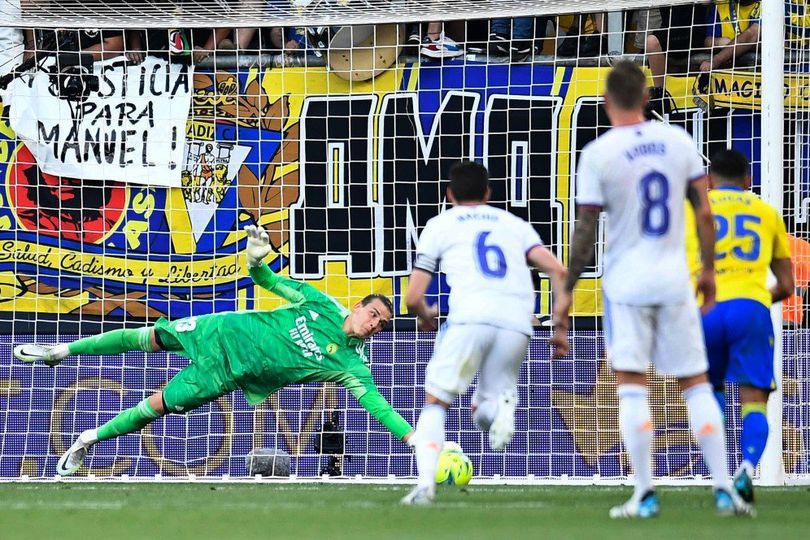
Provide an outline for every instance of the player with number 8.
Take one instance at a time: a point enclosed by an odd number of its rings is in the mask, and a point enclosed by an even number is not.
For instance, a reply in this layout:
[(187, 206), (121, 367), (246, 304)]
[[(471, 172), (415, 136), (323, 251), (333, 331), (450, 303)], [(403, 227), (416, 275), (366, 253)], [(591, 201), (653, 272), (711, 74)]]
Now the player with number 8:
[(609, 510), (611, 518), (651, 518), (659, 514), (659, 502), (652, 479), (652, 455), (653, 425), (648, 403), (647, 370), (651, 362), (660, 374), (677, 377), (686, 403), (690, 423), (712, 477), (716, 510), (723, 515), (749, 515), (753, 509), (733, 490), (726, 467), (726, 452), (723, 420), (707, 376), (708, 365), (697, 306), (691, 286), (686, 261), (684, 223), (684, 198), (688, 199), (695, 212), (694, 228), (699, 241), (701, 267), (695, 284), (703, 294), (705, 312), (713, 306), (715, 294), (714, 225), (707, 197), (707, 174), (694, 142), (684, 130), (665, 124), (645, 121), (644, 111), (648, 96), (643, 70), (628, 60), (617, 61), (607, 78), (604, 107), (613, 128), (585, 146), (580, 156), (576, 179), (578, 220), (571, 243), (569, 276), (565, 287), (570, 294), (592, 257), (600, 212), (606, 213), (606, 237), (602, 285), (607, 355), (617, 381), (620, 431), (635, 474), (635, 490), (630, 500)]

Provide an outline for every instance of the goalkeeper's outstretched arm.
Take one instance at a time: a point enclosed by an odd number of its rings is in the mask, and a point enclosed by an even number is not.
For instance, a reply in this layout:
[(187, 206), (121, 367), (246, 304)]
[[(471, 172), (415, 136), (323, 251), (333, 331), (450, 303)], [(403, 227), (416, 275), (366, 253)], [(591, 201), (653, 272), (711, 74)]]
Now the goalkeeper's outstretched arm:
[(340, 374), (336, 381), (347, 389), (353, 394), (360, 404), (364, 408), (396, 437), (410, 445), (410, 439), (414, 431), (413, 427), (396, 411), (380, 393), (373, 381), (370, 370), (363, 366), (362, 372)]
[(309, 284), (284, 277), (273, 272), (263, 260), (270, 253), (271, 249), (268, 233), (259, 227), (251, 225), (244, 228), (247, 234), (247, 243), (246, 252), (247, 264), (250, 276), (256, 284), (292, 303), (299, 303), (306, 300), (331, 298)]

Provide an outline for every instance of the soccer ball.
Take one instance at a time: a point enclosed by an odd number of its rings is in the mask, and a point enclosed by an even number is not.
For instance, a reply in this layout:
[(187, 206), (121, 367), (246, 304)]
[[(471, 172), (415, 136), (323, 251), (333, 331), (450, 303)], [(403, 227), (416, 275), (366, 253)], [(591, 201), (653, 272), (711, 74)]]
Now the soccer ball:
[(469, 484), (473, 474), (473, 467), (470, 460), (463, 451), (460, 445), (451, 441), (447, 441), (444, 445), (439, 457), (435, 478), (437, 484), (463, 486)]

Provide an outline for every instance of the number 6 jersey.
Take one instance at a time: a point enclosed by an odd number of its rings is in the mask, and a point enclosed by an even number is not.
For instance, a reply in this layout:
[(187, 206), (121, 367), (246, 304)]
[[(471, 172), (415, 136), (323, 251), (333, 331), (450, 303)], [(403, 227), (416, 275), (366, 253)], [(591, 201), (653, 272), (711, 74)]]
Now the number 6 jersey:
[(448, 324), (484, 324), (518, 331), (528, 335), (532, 334), (531, 319), (534, 311), (535, 295), (526, 256), (533, 247), (543, 245), (539, 235), (529, 223), (508, 212), (485, 204), (456, 206), (429, 220), (419, 237), (415, 267), (431, 273), (440, 268), (445, 274), (450, 287)]
[(705, 176), (704, 165), (691, 137), (680, 128), (660, 123), (647, 122), (628, 126), (616, 127), (585, 146), (579, 159), (576, 183), (578, 205), (601, 207), (607, 215), (603, 283), (604, 294), (612, 302), (631, 305), (646, 306), (682, 303), (691, 292), (685, 249), (684, 228), (684, 202), (688, 184)]

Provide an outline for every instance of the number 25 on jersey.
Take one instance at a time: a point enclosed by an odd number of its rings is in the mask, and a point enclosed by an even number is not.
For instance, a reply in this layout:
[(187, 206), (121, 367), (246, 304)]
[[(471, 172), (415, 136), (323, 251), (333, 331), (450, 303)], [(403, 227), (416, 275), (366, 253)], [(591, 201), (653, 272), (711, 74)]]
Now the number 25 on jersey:
[[(717, 249), (715, 259), (720, 261), (730, 255), (735, 258), (742, 261), (755, 261), (759, 258), (761, 242), (758, 230), (762, 220), (759, 216), (747, 214), (736, 214), (731, 222), (726, 216), (715, 214), (716, 236)], [(721, 248), (731, 248), (721, 250)], [(730, 238), (731, 242), (726, 241)]]

